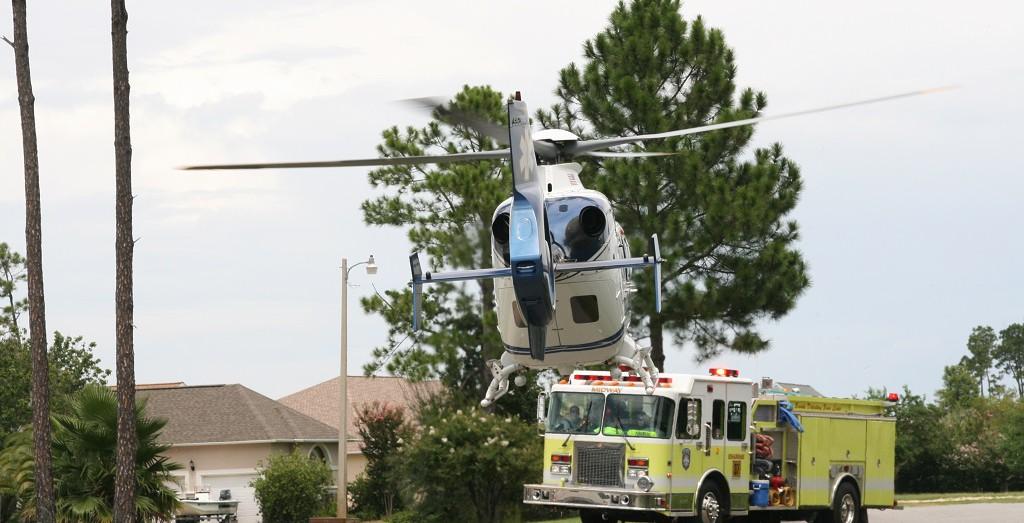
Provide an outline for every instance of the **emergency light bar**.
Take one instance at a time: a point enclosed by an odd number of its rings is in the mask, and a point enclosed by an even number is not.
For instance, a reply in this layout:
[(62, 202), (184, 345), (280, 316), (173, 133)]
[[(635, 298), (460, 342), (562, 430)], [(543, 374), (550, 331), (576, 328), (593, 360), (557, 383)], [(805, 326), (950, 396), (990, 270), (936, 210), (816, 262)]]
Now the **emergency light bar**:
[(739, 374), (738, 370), (721, 368), (710, 368), (710, 375), (718, 377), (731, 377), (738, 378)]
[[(589, 385), (606, 385), (617, 386), (621, 383), (630, 386), (634, 383), (640, 383), (644, 380), (637, 375), (622, 376), (619, 380), (614, 380), (608, 373), (594, 374), (587, 374), (575, 373), (570, 377), (574, 381), (582, 381)], [(663, 387), (669, 386), (672, 382), (672, 377), (659, 377), (657, 383)]]

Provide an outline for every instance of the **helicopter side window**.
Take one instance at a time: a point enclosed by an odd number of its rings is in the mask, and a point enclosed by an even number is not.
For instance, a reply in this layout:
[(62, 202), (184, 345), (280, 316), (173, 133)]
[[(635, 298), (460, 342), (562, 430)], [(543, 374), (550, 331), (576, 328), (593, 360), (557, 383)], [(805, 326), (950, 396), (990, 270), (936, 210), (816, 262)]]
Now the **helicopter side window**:
[(570, 304), (572, 312), (573, 321), (578, 324), (583, 324), (597, 322), (599, 319), (599, 314), (598, 303), (596, 295), (585, 295), (583, 296), (575, 296), (570, 298)]

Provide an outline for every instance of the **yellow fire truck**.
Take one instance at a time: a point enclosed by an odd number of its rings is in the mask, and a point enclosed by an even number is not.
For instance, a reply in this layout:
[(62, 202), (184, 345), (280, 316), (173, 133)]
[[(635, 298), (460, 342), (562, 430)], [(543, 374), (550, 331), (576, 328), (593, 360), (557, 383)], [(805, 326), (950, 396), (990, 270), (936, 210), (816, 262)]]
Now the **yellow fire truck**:
[(579, 509), (582, 523), (617, 521), (695, 521), (715, 523), (744, 515), (744, 521), (804, 521), (854, 523), (867, 522), (867, 508), (898, 508), (894, 498), (895, 420), (885, 413), (899, 398), (893, 393), (884, 401), (825, 398), (808, 387), (788, 387), (766, 378), (757, 382), (741, 378), (735, 370), (713, 369), (709, 375), (661, 374), (651, 396), (637, 375), (580, 370), (562, 380), (538, 400), (538, 417), (545, 430), (543, 483), (524, 486), (524, 503)]

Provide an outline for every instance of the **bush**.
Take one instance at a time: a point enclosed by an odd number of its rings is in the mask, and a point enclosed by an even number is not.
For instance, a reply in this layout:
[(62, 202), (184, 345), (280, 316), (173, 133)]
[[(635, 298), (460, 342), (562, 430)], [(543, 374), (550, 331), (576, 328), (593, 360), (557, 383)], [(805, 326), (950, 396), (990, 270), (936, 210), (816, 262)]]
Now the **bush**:
[(272, 455), (265, 466), (261, 459), (257, 466), (258, 477), (249, 484), (255, 489), (255, 496), (265, 520), (277, 523), (307, 523), (309, 519), (325, 509), (325, 491), (332, 481), (331, 469), (322, 461), (309, 458), (296, 450), (290, 454)]
[(513, 416), (495, 416), (474, 408), (458, 409), (441, 405), (434, 410), (420, 413), (422, 424), (402, 449), (402, 475), (409, 492), (416, 501), (414, 509), (421, 520), (497, 522), (519, 513), (523, 483), (538, 482), (541, 478), (541, 439), (537, 437), (535, 426), (521, 421)]
[(419, 517), (412, 511), (407, 510), (403, 511), (399, 511), (394, 513), (389, 517), (384, 520), (388, 523), (419, 523), (420, 521)]
[(353, 512), (365, 519), (375, 519), (392, 515), (397, 510), (401, 510), (404, 506), (399, 495), (398, 469), (400, 464), (397, 459), (400, 440), (409, 437), (410, 431), (406, 423), (403, 408), (375, 402), (364, 405), (357, 411), (355, 421), (362, 440), (361, 448), (367, 460), (366, 468), (348, 488), (353, 500)]

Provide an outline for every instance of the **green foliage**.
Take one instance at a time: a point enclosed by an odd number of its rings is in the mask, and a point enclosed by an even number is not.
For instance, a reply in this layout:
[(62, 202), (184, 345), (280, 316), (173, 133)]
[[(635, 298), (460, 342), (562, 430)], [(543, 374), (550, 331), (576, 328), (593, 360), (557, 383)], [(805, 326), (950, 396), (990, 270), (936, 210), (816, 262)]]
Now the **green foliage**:
[(0, 331), (6, 331), (21, 344), (22, 338), (22, 332), (18, 323), (21, 314), (28, 309), (27, 297), (20, 300), (16, 300), (16, 290), (19, 284), (27, 280), (27, 274), (25, 270), (25, 259), (19, 254), (11, 250), (7, 244), (0, 242)]
[[(1, 443), (8, 434), (14, 433), (31, 421), (32, 412), (30, 403), (31, 383), (31, 362), (27, 333), (17, 323), (22, 313), (27, 310), (27, 299), (18, 299), (19, 287), (26, 279), (24, 264), (25, 260), (4, 243), (0, 243), (0, 377), (0, 437)], [(73, 394), (89, 384), (104, 384), (111, 371), (100, 367), (100, 360), (93, 356), (94, 343), (85, 343), (82, 337), (69, 337), (54, 331), (54, 338), (48, 353), (49, 361), (51, 404), (56, 412), (62, 412)]]
[(465, 521), (496, 522), (505, 520), (519, 510), (522, 484), (541, 480), (542, 448), (535, 426), (521, 421), (513, 416), (504, 417), (487, 413), (475, 408), (458, 409), (448, 405), (437, 404), (420, 408), (419, 417), (420, 425), (413, 436), (405, 442), (402, 452), (402, 477), (409, 496), (416, 501), (413, 508), (422, 521)]
[[(103, 385), (110, 374), (109, 370), (102, 368), (99, 360), (93, 354), (95, 343), (85, 343), (82, 337), (68, 337), (55, 331), (53, 342), (50, 346), (49, 357), (51, 404), (54, 412), (64, 412), (73, 395), (88, 385)], [(0, 338), (0, 373), (4, 378), (0, 383), (0, 440), (31, 422), (32, 409), (30, 404), (31, 382), (31, 363), (28, 343), (18, 343), (14, 337)]]
[(971, 369), (963, 364), (945, 366), (943, 376), (943, 388), (936, 392), (940, 406), (947, 410), (967, 408), (974, 404), (979, 396), (979, 385), (977, 379)]
[(355, 421), (363, 443), (361, 445), (367, 464), (364, 470), (348, 488), (353, 499), (354, 507), (353, 512), (358, 514), (362, 519), (376, 519), (384, 516), (389, 517), (404, 506), (399, 495), (400, 488), (398, 470), (400, 466), (399, 453), (400, 442), (409, 437), (411, 429), (406, 423), (404, 408), (376, 402), (365, 404), (357, 410)]
[(1005, 458), (1007, 467), (1011, 476), (1017, 479), (1019, 483), (1024, 483), (1024, 405), (1019, 404), (1006, 415), (1003, 427), (1004, 438), (1002, 448), (1002, 453)]
[[(633, 251), (644, 252), (646, 239), (657, 232), (666, 262), (663, 267), (664, 304), (661, 314), (654, 313), (654, 292), (650, 275), (637, 270), (634, 322), (649, 329), (655, 365), (663, 366), (664, 330), (672, 334), (677, 343), (694, 342), (700, 358), (713, 357), (724, 347), (747, 354), (767, 349), (769, 343), (758, 334), (755, 324), (761, 318), (779, 319), (794, 307), (796, 298), (810, 285), (806, 264), (794, 244), (798, 237), (796, 222), (784, 220), (796, 205), (802, 183), (797, 166), (783, 155), (781, 144), (754, 151), (751, 160), (739, 161), (755, 131), (752, 127), (740, 127), (629, 146), (631, 150), (662, 151), (676, 154), (657, 159), (588, 159), (584, 179), (611, 199), (617, 219), (633, 242)], [(606, 29), (584, 44), (584, 62), (562, 68), (556, 93), (560, 100), (550, 111), (539, 111), (536, 116), (545, 127), (563, 127), (585, 137), (656, 133), (758, 116), (768, 103), (764, 94), (748, 88), (736, 95), (734, 55), (720, 30), (707, 28), (699, 16), (689, 24), (681, 18), (679, 0), (636, 0), (616, 6)]]
[[(939, 492), (992, 491), (1024, 488), (1024, 404), (1014, 373), (1020, 363), (1016, 360), (1024, 350), (1024, 326), (1014, 323), (999, 333), (999, 344), (992, 328), (980, 326), (973, 329), (967, 344), (968, 353), (959, 364), (944, 367), (943, 388), (937, 391), (937, 402), (930, 404), (904, 387), (904, 396), (893, 411), (897, 419), (896, 462), (896, 487), (898, 492)], [(999, 366), (1016, 382), (1017, 390), (1009, 391), (997, 381), (998, 377), (992, 370), (993, 363)], [(875, 399), (884, 396), (885, 389), (869, 389), (868, 396)], [(988, 396), (980, 396), (982, 384), (987, 384)]]
[[(57, 520), (63, 522), (107, 523), (113, 521), (114, 483), (117, 430), (117, 411), (116, 394), (106, 387), (87, 386), (76, 393), (67, 404), (66, 412), (53, 415), (53, 459)], [(135, 503), (137, 520), (169, 519), (179, 505), (175, 493), (166, 485), (175, 480), (171, 472), (182, 469), (180, 464), (170, 462), (162, 454), (171, 446), (158, 444), (156, 440), (167, 420), (146, 417), (145, 400), (136, 403), (138, 449), (136, 456), (136, 484)], [(11, 436), (0, 454), (0, 494), (14, 496), (21, 501), (19, 516), (25, 522), (34, 518), (34, 469), (31, 432), (26, 430)]]
[(1000, 343), (992, 353), (997, 365), (1016, 385), (1018, 398), (1024, 398), (1024, 324), (1014, 324), (999, 332)]
[(257, 465), (257, 478), (250, 483), (255, 490), (255, 497), (265, 520), (277, 523), (305, 523), (323, 509), (325, 504), (325, 491), (332, 482), (332, 473), (327, 464), (317, 459), (311, 459), (296, 450), (289, 454), (273, 454), (265, 465), (262, 460)]
[(397, 512), (384, 519), (388, 523), (418, 523), (421, 521), (414, 511), (408, 510)]

